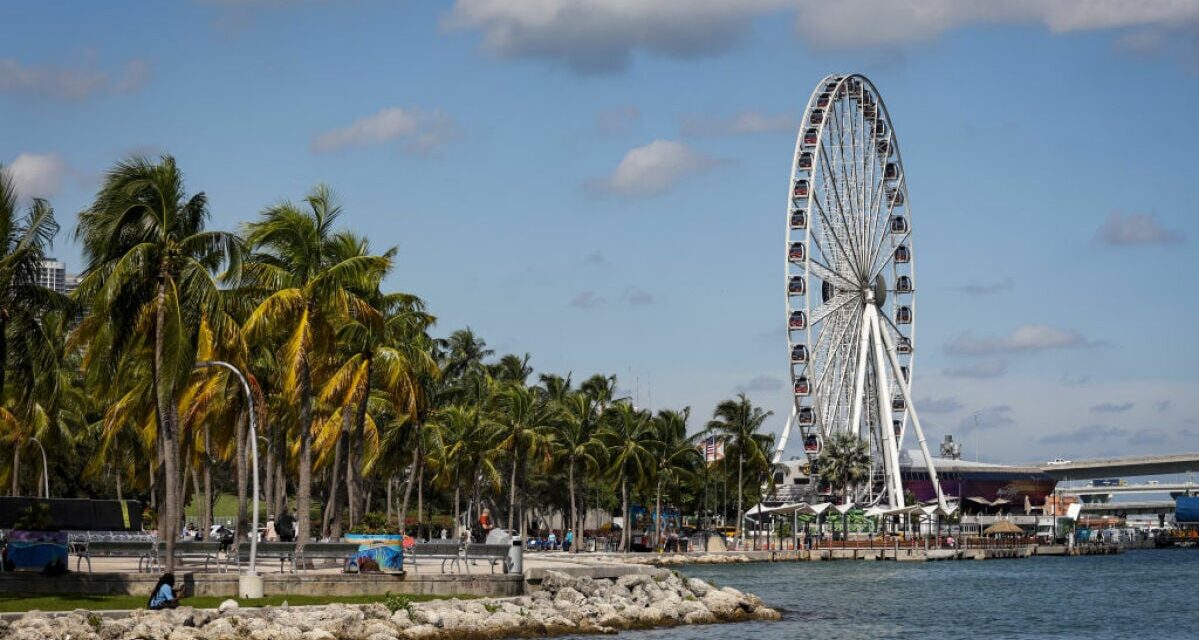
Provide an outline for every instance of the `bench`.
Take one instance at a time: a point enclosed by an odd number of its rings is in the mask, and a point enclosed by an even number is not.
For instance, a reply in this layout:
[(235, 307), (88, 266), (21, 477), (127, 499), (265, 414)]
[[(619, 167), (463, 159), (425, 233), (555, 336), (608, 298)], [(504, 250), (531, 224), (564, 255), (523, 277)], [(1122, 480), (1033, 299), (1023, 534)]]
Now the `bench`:
[(335, 560), (342, 563), (359, 551), (360, 543), (352, 542), (311, 542), (304, 545), (301, 551), (296, 554), (295, 563), (302, 568), (307, 566), (308, 562), (318, 560)]
[[(190, 559), (200, 559), (204, 560), (205, 571), (208, 571), (210, 562), (216, 564), (217, 568), (221, 571), (222, 553), (227, 552), (227, 545), (217, 541), (180, 541), (175, 544), (175, 558), (181, 565), (183, 561)], [(165, 556), (166, 543), (160, 540), (155, 547), (155, 563), (161, 567), (162, 562), (158, 559)]]
[[(257, 560), (268, 559), (273, 560), (278, 558), (280, 565), (280, 573), (284, 572), (285, 563), (290, 565), (289, 573), (296, 573), (295, 542), (263, 542), (259, 541), (257, 545)], [(238, 550), (235, 557), (230, 553), (230, 557), (239, 569), (241, 563), (248, 563), (250, 557), (251, 545), (249, 541), (241, 541), (238, 546)]]
[(442, 559), (441, 572), (446, 573), (446, 562), (450, 563), (451, 569), (455, 571), (463, 569), (469, 574), (469, 566), (478, 560), (488, 562), (493, 574), (497, 565), (502, 562), (503, 573), (508, 573), (510, 566), (508, 561), (510, 546), (502, 544), (481, 544), (445, 542), (428, 542), (416, 544), (405, 553), (411, 558), (415, 570), (418, 566), (417, 559), (422, 558)]
[(71, 539), (69, 551), (77, 556), (77, 564), (76, 571), (79, 571), (82, 561), (87, 560), (89, 567), (89, 573), (93, 571), (91, 559), (95, 557), (134, 558), (138, 559), (138, 572), (144, 571), (148, 572), (157, 570), (159, 566), (158, 559), (154, 552), (153, 540), (98, 540), (83, 538)]

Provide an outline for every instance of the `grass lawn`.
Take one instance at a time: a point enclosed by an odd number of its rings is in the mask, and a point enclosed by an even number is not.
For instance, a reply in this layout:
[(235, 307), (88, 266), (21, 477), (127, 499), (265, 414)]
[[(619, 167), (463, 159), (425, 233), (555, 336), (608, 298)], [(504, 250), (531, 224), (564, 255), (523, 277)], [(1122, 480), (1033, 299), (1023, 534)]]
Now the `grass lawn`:
[[(0, 594), (0, 612), (22, 612), (31, 610), (50, 611), (67, 611), (77, 609), (102, 610), (146, 608), (147, 596), (62, 594), (45, 595)], [(386, 596), (335, 596), (281, 595), (266, 597), (262, 599), (237, 599), (242, 607), (276, 606), (286, 602), (292, 606), (315, 605), (334, 603), (356, 604), (385, 603)], [(182, 605), (203, 608), (214, 608), (228, 598), (207, 596), (182, 599)], [(401, 595), (407, 602), (419, 602), (451, 597), (467, 599), (475, 596)]]

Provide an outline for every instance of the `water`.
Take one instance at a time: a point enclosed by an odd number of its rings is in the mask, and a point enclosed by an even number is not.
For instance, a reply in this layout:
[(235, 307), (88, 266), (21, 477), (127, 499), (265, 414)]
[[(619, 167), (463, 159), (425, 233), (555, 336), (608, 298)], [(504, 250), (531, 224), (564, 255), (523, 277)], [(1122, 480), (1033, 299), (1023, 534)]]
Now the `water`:
[(1017, 638), (1139, 638), (1156, 639), (1197, 638), (1195, 590), (1199, 583), (1199, 549), (1129, 551), (1123, 555), (915, 563), (845, 561), (808, 563), (751, 564), (686, 567), (682, 573), (754, 593), (783, 614), (782, 622), (688, 627), (620, 634), (629, 640), (738, 639), (782, 640), (860, 638), (982, 638), (987, 640)]

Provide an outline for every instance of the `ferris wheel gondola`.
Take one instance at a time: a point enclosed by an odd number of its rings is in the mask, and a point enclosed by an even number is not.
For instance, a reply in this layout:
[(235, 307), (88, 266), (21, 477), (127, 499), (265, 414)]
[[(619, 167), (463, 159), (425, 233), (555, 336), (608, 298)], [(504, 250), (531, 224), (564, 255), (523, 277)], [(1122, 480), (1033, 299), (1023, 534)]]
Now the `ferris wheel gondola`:
[(899, 451), (908, 423), (912, 422), (940, 502), (944, 498), (909, 394), (914, 355), (916, 300), (911, 211), (906, 176), (893, 124), (879, 92), (866, 77), (856, 74), (827, 76), (818, 84), (808, 100), (792, 159), (788, 194), (785, 260), (787, 332), (794, 409), (774, 457), (780, 459), (792, 426), (800, 431), (805, 453), (812, 459), (826, 439), (845, 432), (867, 443), (871, 452), (873, 479), (864, 489), (867, 499), (903, 506), (904, 502), (899, 466)]

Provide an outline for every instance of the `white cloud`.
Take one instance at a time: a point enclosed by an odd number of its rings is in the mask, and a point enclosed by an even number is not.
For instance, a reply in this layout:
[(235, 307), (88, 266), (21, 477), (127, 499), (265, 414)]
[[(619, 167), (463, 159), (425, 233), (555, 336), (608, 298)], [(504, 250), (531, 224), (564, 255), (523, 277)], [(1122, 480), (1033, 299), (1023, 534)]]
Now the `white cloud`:
[(1094, 426), (1081, 427), (1070, 431), (1051, 434), (1041, 437), (1038, 441), (1045, 444), (1080, 444), (1109, 439), (1115, 437), (1128, 435), (1128, 430), (1104, 425), (1092, 425)]
[(58, 194), (64, 177), (69, 173), (69, 166), (58, 154), (39, 154), (21, 153), (7, 167), (13, 180), (18, 194), (23, 198), (31, 198), (36, 197), (49, 198)]
[(387, 107), (372, 115), (355, 120), (346, 126), (321, 133), (314, 138), (311, 147), (314, 152), (327, 153), (350, 147), (376, 146), (395, 140), (403, 140), (402, 148), (407, 152), (420, 154), (434, 151), (450, 139), (455, 131), (455, 122), (451, 117), (439, 111), (425, 112), (418, 109), (406, 109), (399, 107)]
[(1124, 215), (1117, 211), (1112, 211), (1096, 233), (1096, 240), (1109, 245), (1132, 246), (1179, 244), (1186, 238), (1181, 231), (1165, 229), (1153, 214), (1143, 213), (1135, 213)]
[(601, 134), (612, 135), (626, 132), (640, 117), (640, 110), (635, 106), (627, 105), (606, 109), (596, 114), (596, 128)]
[[(751, 28), (754, 19), (766, 15), (793, 16), (797, 37), (814, 47), (853, 49), (896, 46), (931, 40), (948, 31), (976, 26), (1013, 24), (1041, 26), (1055, 33), (1101, 30), (1153, 30), (1185, 35), (1199, 20), (1199, 3), (1190, 0), (968, 0), (525, 0), (457, 0), (445, 21), (449, 28), (481, 31), (485, 47), (499, 56), (556, 60), (581, 73), (620, 71), (628, 66), (637, 51), (682, 58), (716, 54), (734, 47)], [(1145, 47), (1150, 36), (1133, 37), (1132, 46)]]
[(970, 283), (957, 287), (956, 290), (973, 296), (987, 296), (1010, 292), (1014, 286), (1010, 278), (1000, 282), (980, 282)]
[(635, 51), (642, 50), (675, 57), (694, 57), (722, 52), (730, 48), (748, 32), (754, 17), (769, 10), (789, 4), (787, 0), (523, 0), (457, 0), (446, 21), (450, 28), (480, 30), (483, 35), (485, 47), (500, 56), (538, 58), (562, 61), (575, 71), (586, 73), (613, 72), (627, 67)]
[(783, 383), (780, 379), (770, 376), (763, 375), (755, 377), (743, 384), (737, 385), (733, 390), (738, 393), (765, 392), (776, 391), (783, 388)]
[(783, 132), (794, 132), (799, 124), (799, 119), (792, 113), (767, 114), (754, 110), (745, 110), (731, 117), (719, 118), (684, 118), (682, 125), (683, 133), (687, 135), (732, 135)]
[(570, 307), (582, 309), (592, 309), (603, 305), (607, 302), (604, 298), (598, 295), (593, 291), (587, 290), (579, 293), (569, 304)]
[(108, 70), (93, 68), (89, 64), (76, 68), (26, 65), (14, 58), (0, 58), (0, 93), (26, 94), (71, 101), (80, 100), (98, 95), (132, 93), (143, 87), (150, 77), (150, 66), (144, 59), (133, 59), (125, 63), (120, 71), (115, 76)]
[(1008, 335), (988, 337), (976, 337), (966, 332), (945, 346), (945, 352), (956, 355), (981, 356), (1003, 353), (1041, 351), (1045, 350), (1094, 346), (1099, 343), (1090, 341), (1078, 331), (1073, 329), (1064, 329), (1041, 324), (1019, 326)]
[(1002, 360), (989, 360), (973, 364), (944, 370), (944, 374), (951, 377), (980, 379), (985, 378), (994, 378), (1003, 375), (1006, 371), (1006, 362)]
[(626, 303), (632, 306), (645, 306), (653, 304), (656, 300), (654, 295), (635, 286), (628, 286), (624, 292), (622, 298)]
[(716, 160), (694, 150), (682, 142), (662, 140), (656, 140), (648, 144), (630, 150), (618, 165), (611, 175), (591, 181), (589, 187), (599, 192), (628, 197), (648, 197), (661, 195), (671, 190), (690, 174), (706, 170), (717, 164)]
[(955, 397), (950, 396), (942, 398), (925, 397), (916, 400), (915, 404), (920, 414), (944, 414), (957, 412), (963, 407), (962, 403)]
[(1175, 26), (1185, 22), (1199, 20), (1199, 4), (1188, 0), (1141, 0), (1135, 3), (1119, 0), (913, 0), (903, 2), (888, 0), (842, 0), (835, 2), (820, 0), (796, 0), (800, 8), (796, 23), (796, 31), (805, 41), (820, 46), (844, 48), (857, 48), (865, 46), (896, 45), (928, 40), (954, 29), (979, 25), (1026, 24), (1043, 26), (1056, 33), (1152, 26)]
[(1090, 411), (1096, 413), (1123, 413), (1129, 411), (1134, 407), (1134, 403), (1129, 402), (1117, 404), (1109, 402), (1105, 402), (1100, 404), (1090, 407)]

